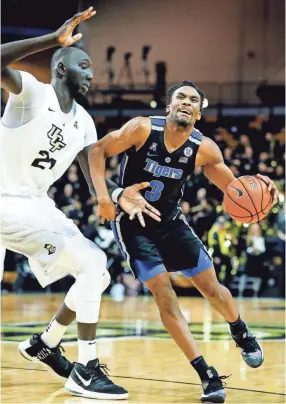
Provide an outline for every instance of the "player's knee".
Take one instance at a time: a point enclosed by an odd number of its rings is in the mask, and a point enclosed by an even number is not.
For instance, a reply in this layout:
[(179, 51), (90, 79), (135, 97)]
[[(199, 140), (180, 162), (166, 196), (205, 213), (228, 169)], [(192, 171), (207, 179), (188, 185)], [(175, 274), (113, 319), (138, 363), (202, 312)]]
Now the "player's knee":
[(164, 312), (168, 312), (166, 313), (172, 314), (176, 313), (178, 309), (178, 303), (176, 295), (172, 287), (171, 283), (166, 283), (168, 284), (160, 284), (155, 286), (151, 291), (153, 295), (157, 305), (158, 306), (161, 313)]
[(145, 282), (145, 284), (152, 293), (153, 295), (160, 294), (163, 290), (164, 289), (168, 290), (172, 290), (171, 281), (170, 283), (170, 278), (167, 272), (162, 272), (154, 277)]
[(79, 270), (79, 272), (87, 271), (92, 272), (94, 271), (99, 272), (102, 274), (105, 269), (106, 269), (107, 263), (107, 258), (105, 253), (101, 250), (94, 244), (90, 241), (89, 248), (86, 248), (82, 255), (82, 259), (81, 266)]
[(221, 286), (218, 282), (214, 282), (216, 283), (211, 283), (204, 289), (203, 294), (206, 299), (214, 301), (219, 301), (224, 300), (224, 295)]

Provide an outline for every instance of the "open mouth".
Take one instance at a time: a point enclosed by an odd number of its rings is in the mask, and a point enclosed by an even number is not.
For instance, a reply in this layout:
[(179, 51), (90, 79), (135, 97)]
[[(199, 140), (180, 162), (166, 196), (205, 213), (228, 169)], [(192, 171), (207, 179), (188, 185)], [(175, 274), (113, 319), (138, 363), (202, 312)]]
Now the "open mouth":
[(89, 91), (90, 87), (89, 85), (85, 84), (84, 84), (81, 86), (82, 88), (85, 92)]
[(178, 111), (180, 113), (187, 116), (191, 116), (192, 114), (192, 112), (190, 110), (186, 109), (182, 109)]

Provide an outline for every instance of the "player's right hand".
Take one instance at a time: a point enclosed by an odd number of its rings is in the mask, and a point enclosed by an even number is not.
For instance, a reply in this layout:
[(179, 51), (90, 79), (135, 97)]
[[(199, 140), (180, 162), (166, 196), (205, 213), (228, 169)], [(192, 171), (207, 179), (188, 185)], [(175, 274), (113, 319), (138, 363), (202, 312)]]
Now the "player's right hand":
[(99, 217), (102, 225), (105, 221), (106, 220), (114, 221), (116, 216), (116, 209), (115, 205), (112, 200), (108, 197), (104, 197), (106, 198), (100, 198), (98, 201), (98, 206), (97, 217)]
[(159, 222), (161, 221), (160, 212), (147, 202), (140, 192), (141, 190), (145, 189), (150, 186), (150, 182), (141, 182), (143, 183), (134, 184), (131, 186), (126, 187), (120, 197), (118, 202), (121, 209), (125, 211), (129, 215), (130, 221), (137, 217), (141, 225), (145, 228), (145, 221), (142, 213), (149, 215), (148, 216)]
[(93, 11), (93, 7), (89, 7), (88, 9), (82, 12), (78, 13), (74, 16), (65, 22), (55, 33), (59, 46), (67, 47), (73, 44), (82, 38), (82, 34), (80, 33), (73, 35), (73, 32), (76, 26), (83, 21), (89, 19), (95, 15), (97, 11)]

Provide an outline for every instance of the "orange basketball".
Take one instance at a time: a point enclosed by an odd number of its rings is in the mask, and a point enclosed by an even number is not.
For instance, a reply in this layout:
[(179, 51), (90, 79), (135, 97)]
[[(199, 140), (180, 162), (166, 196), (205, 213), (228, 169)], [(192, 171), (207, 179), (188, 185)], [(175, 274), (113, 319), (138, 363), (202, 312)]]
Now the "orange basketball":
[(242, 176), (235, 179), (228, 186), (225, 191), (223, 203), (226, 210), (230, 217), (232, 217), (235, 221), (243, 223), (255, 223), (263, 219), (268, 213), (272, 205), (272, 197), (270, 192), (268, 191), (267, 186), (262, 180), (254, 176)]

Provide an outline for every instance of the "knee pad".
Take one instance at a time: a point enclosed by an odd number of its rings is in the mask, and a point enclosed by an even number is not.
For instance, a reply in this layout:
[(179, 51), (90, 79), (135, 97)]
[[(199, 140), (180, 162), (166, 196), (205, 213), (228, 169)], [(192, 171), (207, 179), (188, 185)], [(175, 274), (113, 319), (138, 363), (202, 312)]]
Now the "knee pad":
[[(74, 283), (69, 290), (64, 300), (66, 306), (72, 311), (76, 312), (76, 291), (75, 289), (76, 287)], [(109, 273), (106, 269), (105, 271), (102, 275), (102, 288), (101, 293), (103, 293), (109, 285), (111, 280), (111, 278)], [(96, 287), (96, 285), (93, 286)]]
[[(85, 247), (82, 251), (81, 265), (78, 269), (76, 279), (77, 301), (79, 297), (80, 298), (86, 301), (100, 301), (102, 292), (104, 286), (104, 290), (108, 286), (109, 282), (109, 274), (106, 274), (107, 258), (104, 252), (101, 250), (93, 243), (89, 240), (85, 239)], [(105, 277), (108, 279), (105, 282)]]

